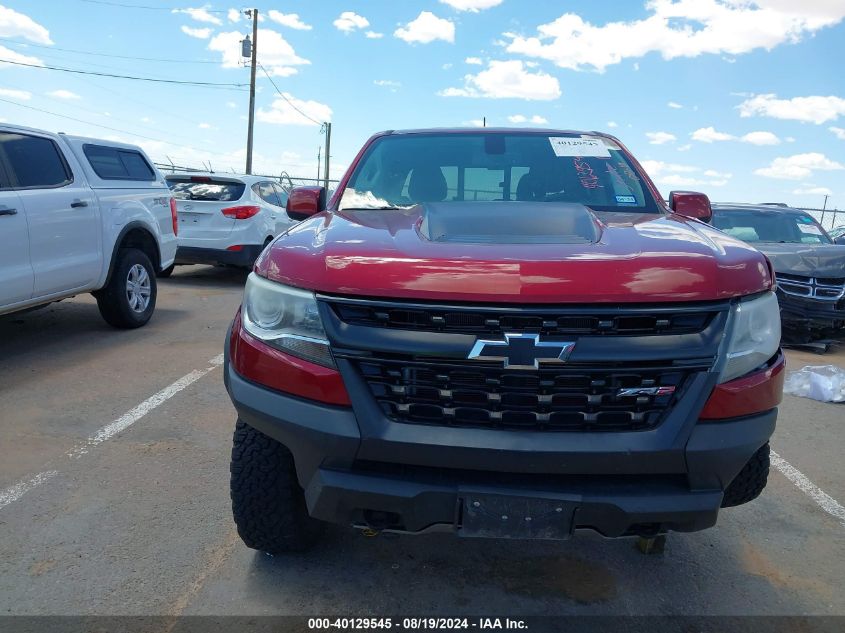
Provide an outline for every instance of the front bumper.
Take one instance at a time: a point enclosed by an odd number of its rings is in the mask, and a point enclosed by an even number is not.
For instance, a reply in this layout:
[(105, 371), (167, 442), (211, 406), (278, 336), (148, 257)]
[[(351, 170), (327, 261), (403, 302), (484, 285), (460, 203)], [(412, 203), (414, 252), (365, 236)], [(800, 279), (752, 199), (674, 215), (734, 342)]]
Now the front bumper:
[(233, 251), (220, 249), (180, 246), (176, 249), (175, 264), (220, 264), (251, 268), (263, 249), (264, 245), (244, 245), (240, 251)]
[(224, 381), (241, 420), (291, 449), (310, 514), (320, 520), (349, 525), (363, 525), (412, 532), (443, 528), (461, 532), (461, 508), (466, 495), (476, 493), (561, 500), (573, 509), (572, 528), (590, 528), (610, 537), (670, 530), (691, 532), (715, 525), (724, 490), (752, 455), (767, 441), (774, 431), (777, 409), (738, 419), (684, 423), (683, 432), (659, 436), (652, 431), (618, 434), (579, 434), (446, 428), (394, 423), (376, 442), (367, 431), (370, 421), (357, 419), (351, 408), (321, 404), (270, 390), (242, 378), (226, 357)]

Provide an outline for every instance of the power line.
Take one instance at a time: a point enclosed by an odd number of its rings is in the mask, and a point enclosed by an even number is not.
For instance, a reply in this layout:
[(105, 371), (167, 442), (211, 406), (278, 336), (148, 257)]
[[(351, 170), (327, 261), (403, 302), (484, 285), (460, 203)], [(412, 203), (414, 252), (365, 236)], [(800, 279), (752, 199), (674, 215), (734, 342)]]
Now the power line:
[(108, 130), (125, 134), (150, 141), (162, 143), (176, 147), (180, 146), (198, 152), (228, 157), (229, 155), (219, 152), (194, 147), (187, 145), (176, 144), (170, 141), (138, 134), (133, 132), (88, 121), (28, 105), (11, 100), (0, 98), (0, 102), (11, 104), (20, 107), (50, 115), (80, 123)]
[(280, 97), (290, 105), (294, 110), (307, 119), (322, 127), (323, 123), (315, 119), (308, 115), (299, 108), (283, 93), (278, 88), (272, 78), (263, 66), (259, 62), (258, 65), (267, 77)]
[(138, 57), (79, 50), (77, 49), (68, 49), (45, 45), (41, 45), (29, 43), (23, 43), (7, 38), (0, 38), (0, 41), (13, 44), (23, 48), (28, 48), (32, 47), (56, 51), (111, 58), (133, 60), (156, 62), (203, 64), (219, 64), (220, 62), (208, 60), (191, 60), (160, 58)]
[[(103, 0), (80, 0), (83, 2), (94, 4), (124, 8), (153, 10), (176, 11), (185, 9), (183, 7), (165, 7), (144, 5), (140, 5)], [(216, 10), (206, 9), (205, 12), (223, 14), (228, 12), (225, 10)]]
[(54, 66), (31, 64), (3, 59), (0, 59), (0, 63), (7, 63), (13, 65), (58, 71), (76, 74), (125, 79), (159, 83), (200, 86), (218, 88), (238, 88), (247, 86), (247, 84), (203, 82), (156, 78), (114, 74), (80, 70)]

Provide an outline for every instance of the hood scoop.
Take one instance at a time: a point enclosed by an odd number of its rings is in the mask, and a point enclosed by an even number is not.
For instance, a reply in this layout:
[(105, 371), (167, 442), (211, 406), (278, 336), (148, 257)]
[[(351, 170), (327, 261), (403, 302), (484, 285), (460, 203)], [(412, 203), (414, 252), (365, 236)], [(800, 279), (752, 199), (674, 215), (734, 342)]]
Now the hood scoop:
[(423, 205), (420, 234), (430, 242), (481, 244), (586, 244), (598, 242), (600, 232), (595, 216), (584, 205), (571, 203), (495, 202), (467, 202), (427, 203)]

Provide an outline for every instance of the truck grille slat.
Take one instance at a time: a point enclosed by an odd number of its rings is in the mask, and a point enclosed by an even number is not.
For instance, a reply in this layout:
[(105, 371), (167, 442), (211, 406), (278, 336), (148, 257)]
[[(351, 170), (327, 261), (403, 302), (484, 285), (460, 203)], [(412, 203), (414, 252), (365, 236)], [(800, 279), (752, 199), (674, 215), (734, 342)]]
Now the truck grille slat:
[(592, 314), (562, 315), (552, 310), (535, 309), (517, 312), (497, 309), (475, 310), (471, 308), (460, 311), (446, 307), (397, 307), (339, 302), (335, 302), (332, 307), (343, 322), (362, 326), (483, 335), (500, 334), (507, 332), (533, 332), (549, 335), (663, 335), (696, 333), (705, 329), (716, 312), (706, 311), (657, 311), (651, 314), (620, 315), (596, 313)]
[[(447, 426), (501, 428), (528, 428), (541, 431), (597, 431), (644, 430), (657, 425), (681, 395), (694, 373), (705, 368), (665, 366), (642, 368), (632, 370), (574, 366), (565, 368), (543, 368), (530, 373), (509, 371), (488, 363), (466, 369), (458, 362), (440, 364), (436, 361), (404, 360), (380, 358), (352, 359), (385, 415), (398, 422)], [(656, 386), (673, 387), (675, 391), (666, 395), (620, 394), (621, 389), (643, 389)]]

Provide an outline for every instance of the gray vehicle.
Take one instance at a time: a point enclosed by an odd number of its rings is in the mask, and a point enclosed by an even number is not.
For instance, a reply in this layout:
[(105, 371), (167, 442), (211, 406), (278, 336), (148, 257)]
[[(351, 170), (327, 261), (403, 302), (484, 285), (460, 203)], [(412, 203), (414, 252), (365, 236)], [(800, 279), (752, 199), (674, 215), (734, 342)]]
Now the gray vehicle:
[(798, 209), (768, 205), (715, 204), (713, 208), (712, 225), (728, 234), (753, 245), (771, 260), (778, 283), (777, 294), (781, 310), (784, 338), (787, 342), (802, 343), (845, 334), (845, 245), (836, 244), (816, 220), (808, 212)]

